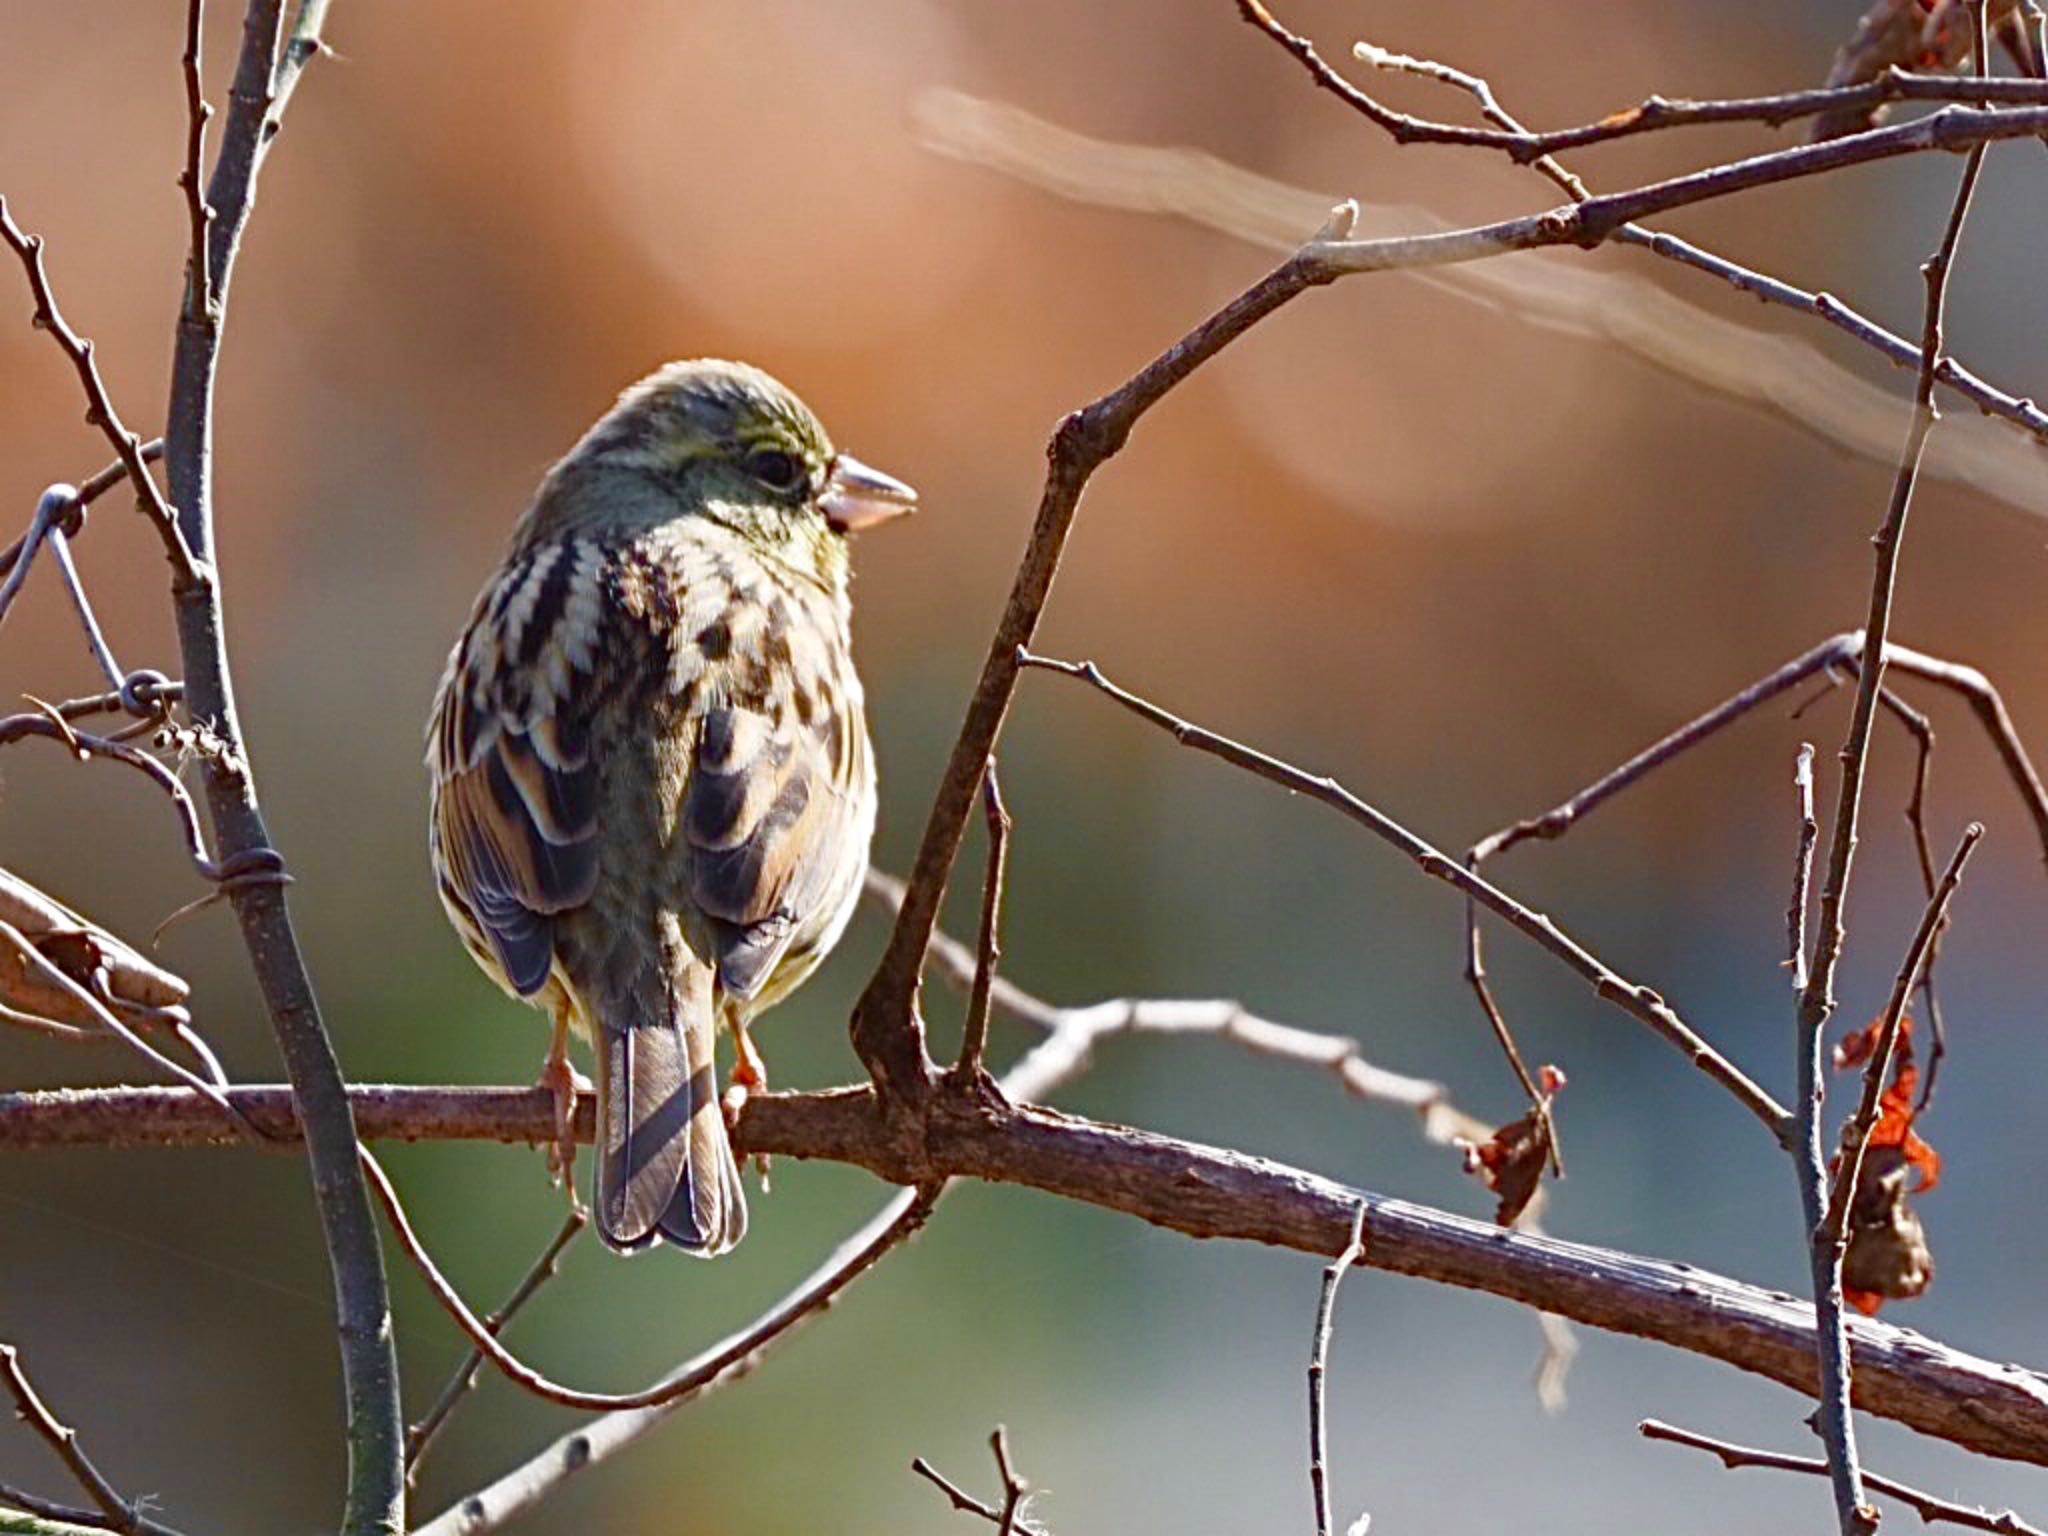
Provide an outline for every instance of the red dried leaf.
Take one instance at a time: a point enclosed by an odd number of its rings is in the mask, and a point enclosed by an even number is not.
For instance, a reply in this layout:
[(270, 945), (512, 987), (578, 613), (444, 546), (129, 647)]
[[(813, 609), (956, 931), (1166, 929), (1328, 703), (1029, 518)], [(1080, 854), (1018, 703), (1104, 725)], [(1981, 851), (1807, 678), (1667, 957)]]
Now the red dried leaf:
[[(1908, 1015), (1900, 1020), (1892, 1080), (1879, 1097), (1879, 1113), (1871, 1134), (1869, 1148), (1899, 1147), (1906, 1165), (1918, 1174), (1917, 1192), (1927, 1192), (1940, 1182), (1941, 1162), (1939, 1155), (1914, 1129), (1919, 1071), (1913, 1060), (1911, 1038), (1913, 1020)], [(1866, 1066), (1880, 1039), (1882, 1021), (1881, 1017), (1838, 1043), (1832, 1056), (1838, 1071)]]

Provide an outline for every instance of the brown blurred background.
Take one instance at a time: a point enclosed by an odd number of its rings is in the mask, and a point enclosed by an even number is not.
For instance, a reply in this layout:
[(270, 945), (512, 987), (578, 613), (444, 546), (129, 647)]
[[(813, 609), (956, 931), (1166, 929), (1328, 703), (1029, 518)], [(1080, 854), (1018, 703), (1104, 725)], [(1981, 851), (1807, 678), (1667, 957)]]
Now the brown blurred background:
[[(383, 4), (341, 0), (269, 169), (234, 293), (219, 420), (221, 550), (246, 724), (297, 915), (348, 1072), (359, 1079), (526, 1081), (540, 1061), (542, 1024), (485, 984), (443, 926), (424, 861), (421, 725), (446, 648), (534, 479), (630, 379), (676, 355), (745, 355), (798, 387), (847, 447), (919, 485), (927, 510), (861, 545), (858, 626), (885, 786), (879, 859), (905, 864), (1035, 502), (1044, 437), (1061, 413), (1117, 382), (1257, 274), (1265, 255), (1180, 223), (1069, 205), (920, 147), (911, 106), (938, 85), (992, 95), (1106, 138), (1194, 145), (1289, 181), (1476, 220), (1546, 205), (1530, 173), (1453, 151), (1392, 149), (1214, 1), (1190, 3)], [(1619, 353), (1384, 275), (1304, 297), (1166, 402), (1092, 488), (1042, 638), (1182, 710), (1345, 780), (1447, 848), (1534, 811), (1823, 635), (1859, 622), (1889, 466), (1844, 457), (1778, 417), (1715, 397)], [(906, 1464), (915, 1453), (985, 1489), (987, 1428), (1003, 1419), (1058, 1531), (1308, 1529), (1301, 1384), (1318, 1266), (1301, 1256), (1197, 1244), (1019, 1190), (968, 1188), (921, 1239), (744, 1386), (697, 1406), (518, 1528), (709, 1533), (960, 1528)], [(1029, 678), (1003, 754), (1016, 832), (1008, 970), (1051, 997), (1221, 993), (1305, 1026), (1358, 1035), (1384, 1065), (1443, 1078), (1475, 1113), (1506, 1118), (1516, 1098), (1461, 982), (1453, 897), (1321, 811), (1179, 751), (1070, 684)], [(337, 1507), (343, 1450), (324, 1263), (301, 1164), (229, 1152), (37, 1155), (0, 1162), (0, 1324), (118, 1482), (191, 1531), (316, 1531)], [(1561, 1417), (1536, 1408), (1532, 1319), (1499, 1302), (1362, 1272), (1348, 1287), (1332, 1376), (1338, 1503), (1388, 1532), (1721, 1530), (1824, 1517), (1820, 1484), (1742, 1476), (1632, 1434), (1646, 1413), (1802, 1450), (1804, 1403), (1782, 1390), (1644, 1343), (1588, 1336)], [(1770, 712), (1499, 877), (1693, 1018), (1782, 1096), (1791, 1077), (1791, 1003), (1780, 961), (1793, 751), (1803, 734), (1831, 764), (1844, 703)], [(1943, 964), (1956, 1047), (1926, 1129), (1949, 1163), (1925, 1209), (1940, 1275), (1897, 1319), (1996, 1357), (2044, 1362), (2038, 1113), (2047, 886), (2020, 806), (1959, 709), (1922, 693), (1941, 731), (1933, 832), (1989, 823)], [(133, 424), (159, 423), (182, 256), (180, 6), (7, 0), (0, 60), (0, 180)], [(1554, 1231), (1797, 1286), (1802, 1268), (1791, 1174), (1740, 1112), (1632, 1023), (1507, 935), (1490, 947), (1499, 989), (1532, 1057), (1564, 1065), (1570, 1178), (1551, 1208)], [(1355, 35), (1478, 70), (1531, 122), (1576, 122), (1645, 95), (1747, 93), (1816, 81), (1861, 4), (1336, 5), (1301, 2), (1285, 14), (1340, 59)], [(623, 1390), (753, 1313), (880, 1199), (864, 1174), (785, 1165), (733, 1260), (618, 1262), (586, 1244), (515, 1330), (519, 1348), (563, 1380)], [(1477, 1214), (1489, 1203), (1403, 1116), (1346, 1102), (1329, 1082), (1208, 1043), (1117, 1043), (1064, 1102)], [(1911, 328), (1953, 161), (1871, 168), (1683, 213), (1672, 227)], [(1909, 532), (1898, 637), (1990, 670), (2037, 751), (2048, 752), (2040, 519), (1934, 485)], [(195, 893), (165, 808), (125, 775), (25, 743), (1, 764), (0, 858), (134, 937)], [(1996, 152), (1953, 290), (1951, 344), (2015, 394), (2043, 393), (2048, 158), (2020, 144)], [(393, 1152), (417, 1219), (472, 1299), (494, 1303), (553, 1227), (559, 1203), (533, 1153), (446, 1146)], [(106, 459), (12, 269), (0, 276), (0, 498), (24, 523), (41, 488)], [(1843, 1017), (1875, 1011), (1920, 904), (1901, 818), (1909, 754), (1883, 732), (1856, 895)], [(123, 663), (173, 667), (160, 557), (118, 496), (102, 504), (79, 553)], [(782, 1085), (826, 1085), (856, 1071), (841, 1025), (882, 932), (871, 914), (763, 1039)], [(196, 982), (201, 1023), (239, 1077), (279, 1072), (225, 913), (177, 929), (163, 957)], [(488, 1378), (429, 1466), (420, 1514), (541, 1445), (567, 1418)], [(0, 645), (0, 693), (76, 694), (94, 681), (57, 584), (39, 570)], [(1872, 1464), (1946, 1492), (2048, 1510), (2048, 1480), (1874, 1426)], [(1578, 168), (1610, 187), (1776, 142), (1718, 130), (1589, 152)], [(421, 1409), (460, 1350), (449, 1324), (393, 1263), (409, 1405)], [(130, 1063), (16, 1034), (0, 1039), (0, 1084), (119, 1080)], [(1904, 392), (1839, 339), (1659, 267), (1692, 302), (1791, 334)], [(61, 1491), (42, 1446), (0, 1433), (0, 1478)], [(238, 18), (214, 6), (207, 80), (220, 99)], [(1390, 96), (1441, 113), (1463, 105), (1396, 82)], [(1639, 254), (1600, 252), (1594, 267), (1648, 272)], [(942, 1044), (956, 1004), (933, 989)]]

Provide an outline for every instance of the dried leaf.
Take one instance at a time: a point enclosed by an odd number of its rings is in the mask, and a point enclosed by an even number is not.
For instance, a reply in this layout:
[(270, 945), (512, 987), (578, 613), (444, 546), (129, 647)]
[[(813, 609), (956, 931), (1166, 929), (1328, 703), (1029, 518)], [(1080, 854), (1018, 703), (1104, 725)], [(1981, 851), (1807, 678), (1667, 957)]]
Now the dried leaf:
[[(127, 1021), (145, 1027), (190, 1022), (183, 1004), (191, 989), (182, 979), (155, 964), (124, 942), (10, 871), (0, 868), (0, 916), (28, 939), (42, 956)], [(36, 972), (21, 955), (12, 953), (0, 958), (0, 1001), (24, 1014), (79, 1028), (98, 1029), (98, 1021), (77, 999)]]
[(1874, 1315), (1886, 1300), (1913, 1298), (1923, 1293), (1933, 1278), (1934, 1262), (1922, 1223), (1907, 1201), (1908, 1171), (1915, 1166), (1902, 1146), (1873, 1146), (1867, 1154), (1850, 1214), (1849, 1244), (1842, 1268), (1845, 1299), (1866, 1315)]

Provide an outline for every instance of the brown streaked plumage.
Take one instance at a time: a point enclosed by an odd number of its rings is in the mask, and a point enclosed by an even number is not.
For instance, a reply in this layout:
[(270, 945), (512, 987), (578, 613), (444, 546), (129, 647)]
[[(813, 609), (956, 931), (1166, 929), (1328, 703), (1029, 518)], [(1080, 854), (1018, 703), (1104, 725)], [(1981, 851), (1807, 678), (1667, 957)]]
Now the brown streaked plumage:
[(565, 1032), (575, 1028), (593, 1043), (600, 1122), (594, 1204), (602, 1237), (626, 1251), (664, 1239), (706, 1257), (727, 1251), (744, 1234), (747, 1212), (717, 1093), (714, 1047), (720, 1021), (735, 1029), (741, 1083), (759, 1083), (745, 1024), (808, 977), (839, 937), (857, 898), (875, 818), (875, 779), (849, 634), (847, 532), (909, 509), (913, 492), (834, 450), (812, 412), (772, 378), (745, 365), (705, 360), (672, 364), (634, 386), (547, 475), (448, 660), (428, 738), (433, 791), (430, 844), (443, 903), (474, 959), (509, 992), (549, 1011), (556, 1024), (547, 1080), (566, 1083)]

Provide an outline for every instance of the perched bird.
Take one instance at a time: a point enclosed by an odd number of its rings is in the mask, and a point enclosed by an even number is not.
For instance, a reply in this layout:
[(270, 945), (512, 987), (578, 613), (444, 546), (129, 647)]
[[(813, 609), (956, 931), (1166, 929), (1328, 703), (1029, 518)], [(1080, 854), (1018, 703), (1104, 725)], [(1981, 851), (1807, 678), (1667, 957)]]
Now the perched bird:
[(913, 508), (913, 489), (835, 450), (815, 415), (782, 384), (746, 364), (700, 359), (670, 364), (632, 387), (545, 477), (447, 661), (429, 731), (432, 858), (446, 912), (480, 967), (510, 993), (550, 1012), (555, 1028), (542, 1080), (555, 1090), (564, 1164), (576, 1077), (566, 1058), (571, 1028), (592, 1043), (598, 1111), (594, 1207), (602, 1239), (622, 1251), (666, 1240), (704, 1257), (728, 1251), (745, 1233), (746, 1207), (716, 1085), (715, 1042), (721, 1021), (734, 1030), (739, 1088), (765, 1082), (746, 1024), (813, 972), (840, 935), (858, 898), (876, 814), (876, 779), (849, 635), (849, 534)]

